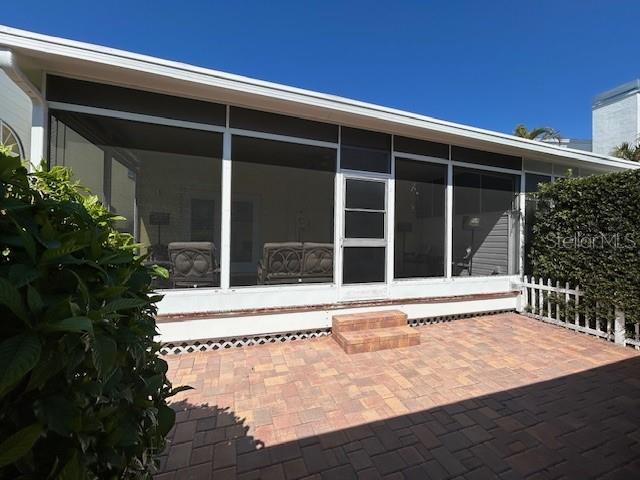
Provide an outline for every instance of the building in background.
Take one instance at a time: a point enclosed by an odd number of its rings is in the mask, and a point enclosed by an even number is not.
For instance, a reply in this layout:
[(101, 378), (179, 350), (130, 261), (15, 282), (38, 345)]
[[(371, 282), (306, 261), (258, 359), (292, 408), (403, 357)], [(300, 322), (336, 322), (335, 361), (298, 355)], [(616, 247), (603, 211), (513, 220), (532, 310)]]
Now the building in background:
[(614, 148), (625, 142), (635, 145), (640, 135), (640, 79), (636, 79), (597, 95), (594, 99), (592, 106), (592, 123), (593, 145), (592, 151), (599, 154), (610, 155)]

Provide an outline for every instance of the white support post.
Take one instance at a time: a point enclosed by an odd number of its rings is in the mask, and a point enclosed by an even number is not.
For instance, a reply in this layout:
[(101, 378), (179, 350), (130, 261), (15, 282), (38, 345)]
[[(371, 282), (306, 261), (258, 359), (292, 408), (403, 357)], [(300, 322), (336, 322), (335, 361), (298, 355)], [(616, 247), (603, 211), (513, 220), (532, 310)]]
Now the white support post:
[(338, 146), (336, 154), (336, 170), (334, 186), (334, 267), (333, 271), (334, 279), (334, 283), (338, 291), (338, 298), (340, 298), (340, 291), (342, 287), (342, 274), (343, 270), (342, 266), (343, 250), (342, 240), (343, 236), (344, 198), (344, 179), (341, 170), (341, 126), (338, 127)]
[(47, 108), (42, 102), (32, 98), (32, 117), (31, 136), (29, 156), (31, 162), (31, 166), (34, 170), (46, 156), (46, 147), (45, 149), (46, 140)]
[(526, 224), (525, 226), (526, 202), (526, 184), (524, 168), (524, 161), (523, 163), (523, 168), (520, 177), (520, 188), (518, 209), (520, 218), (518, 224), (518, 255), (519, 267), (518, 269), (521, 279), (524, 275), (524, 270), (526, 261), (525, 254), (525, 232)]
[(548, 278), (547, 281), (547, 288), (548, 286), (547, 293), (547, 318), (552, 319), (552, 311), (551, 292), (552, 282), (550, 278)]
[(395, 277), (395, 204), (395, 166), (396, 162), (393, 154), (394, 148), (394, 137), (392, 134), (391, 139), (391, 177), (387, 182), (386, 212), (386, 221), (387, 219), (386, 230), (387, 245), (386, 252), (386, 278), (387, 292), (390, 292), (390, 286), (393, 282)]
[(231, 239), (231, 176), (232, 172), (231, 151), (231, 134), (227, 130), (223, 135), (222, 181), (221, 222), (221, 237), (220, 260), (220, 287), (224, 290), (229, 288), (230, 284), (230, 261)]
[(556, 321), (560, 322), (561, 320), (560, 310), (561, 310), (559, 299), (560, 289), (560, 282), (556, 280), (556, 292), (555, 290), (556, 296), (555, 317)]
[(575, 318), (574, 318), (576, 327), (577, 326), (579, 326), (580, 320), (579, 305), (580, 307), (580, 291), (579, 286), (575, 286), (575, 310), (574, 314)]
[(451, 278), (453, 273), (452, 271), (453, 259), (453, 166), (451, 162), (451, 147), (450, 149), (450, 156), (447, 173), (446, 200), (446, 265), (445, 272), (447, 278)]
[(566, 324), (570, 324), (569, 312), (570, 312), (569, 304), (570, 302), (570, 296), (569, 294), (570, 286), (569, 281), (565, 282), (565, 316), (564, 321)]
[(542, 277), (539, 277), (538, 282), (537, 296), (538, 298), (538, 314), (540, 318), (543, 318), (544, 307), (544, 303), (543, 299), (544, 299), (542, 287), (544, 284)]
[(615, 313), (614, 338), (615, 344), (623, 346), (625, 345), (626, 332), (625, 319), (625, 313), (620, 309), (616, 306)]

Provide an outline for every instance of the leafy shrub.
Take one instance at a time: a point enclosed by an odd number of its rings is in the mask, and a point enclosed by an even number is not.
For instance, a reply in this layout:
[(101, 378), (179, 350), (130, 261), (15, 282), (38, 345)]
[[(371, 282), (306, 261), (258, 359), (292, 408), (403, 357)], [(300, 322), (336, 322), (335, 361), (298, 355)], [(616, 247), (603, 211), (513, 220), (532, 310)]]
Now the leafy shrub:
[(174, 412), (166, 404), (166, 399), (180, 389), (173, 389), (166, 377), (167, 363), (157, 356), (159, 345), (152, 340), (156, 333), (155, 304), (161, 297), (152, 294), (150, 287), (151, 278), (167, 273), (144, 264), (144, 258), (137, 256), (131, 236), (117, 231), (113, 225), (117, 218), (70, 180), (69, 172), (59, 167), (30, 173), (5, 150), (0, 152), (0, 433), (0, 478), (68, 479), (150, 478), (154, 465), (154, 455), (164, 447), (164, 437), (174, 424)]
[(640, 316), (640, 185), (640, 170), (622, 172), (579, 178), (569, 178), (541, 186), (532, 243), (531, 258), (534, 275), (569, 283), (574, 286), (579, 285), (585, 294), (584, 306), (597, 309), (605, 317), (616, 306), (624, 310), (629, 320), (638, 321)]

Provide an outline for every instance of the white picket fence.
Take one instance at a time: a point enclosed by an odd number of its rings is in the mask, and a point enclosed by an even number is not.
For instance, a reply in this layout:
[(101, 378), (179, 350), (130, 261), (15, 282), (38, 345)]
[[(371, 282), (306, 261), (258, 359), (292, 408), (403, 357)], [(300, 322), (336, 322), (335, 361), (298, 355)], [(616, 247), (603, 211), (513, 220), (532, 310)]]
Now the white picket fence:
[[(585, 293), (577, 286), (573, 288), (567, 283), (563, 286), (558, 282), (525, 276), (522, 284), (524, 305), (523, 313), (539, 320), (611, 341), (621, 346), (630, 346), (640, 349), (640, 324), (634, 323), (631, 338), (627, 332), (627, 326), (624, 312), (616, 307), (606, 318), (600, 318), (596, 311), (587, 310), (581, 313), (577, 310)], [(558, 296), (561, 302), (554, 302), (552, 296)]]

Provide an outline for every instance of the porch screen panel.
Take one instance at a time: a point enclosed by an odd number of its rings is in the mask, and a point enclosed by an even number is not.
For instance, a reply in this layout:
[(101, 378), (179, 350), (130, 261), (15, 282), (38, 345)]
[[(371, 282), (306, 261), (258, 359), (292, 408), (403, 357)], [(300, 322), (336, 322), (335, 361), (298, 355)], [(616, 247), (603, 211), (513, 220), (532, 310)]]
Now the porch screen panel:
[(341, 132), (341, 168), (345, 169), (381, 173), (390, 173), (391, 169), (391, 135), (348, 127), (342, 127)]
[(277, 285), (333, 282), (334, 258), (334, 186), (337, 154), (336, 149), (233, 135), (232, 142), (231, 263), (231, 275), (230, 282), (231, 286)]
[(455, 167), (454, 172), (453, 258), (453, 276), (483, 276), (515, 274), (518, 270), (518, 245), (519, 225), (518, 194), (519, 176), (479, 171)]
[(395, 247), (394, 268), (395, 278), (409, 278), (442, 277), (445, 273), (445, 194), (447, 179), (447, 166), (397, 158), (395, 170)]
[(143, 244), (142, 253), (150, 253), (148, 261), (166, 267), (170, 273), (169, 281), (158, 281), (155, 288), (219, 287), (219, 259), (221, 208), (221, 174), (222, 138), (221, 134), (70, 112), (53, 111), (51, 118), (50, 158), (52, 164), (69, 167), (74, 177), (89, 188), (113, 212), (126, 218), (116, 223), (117, 229), (134, 235), (136, 241)]

